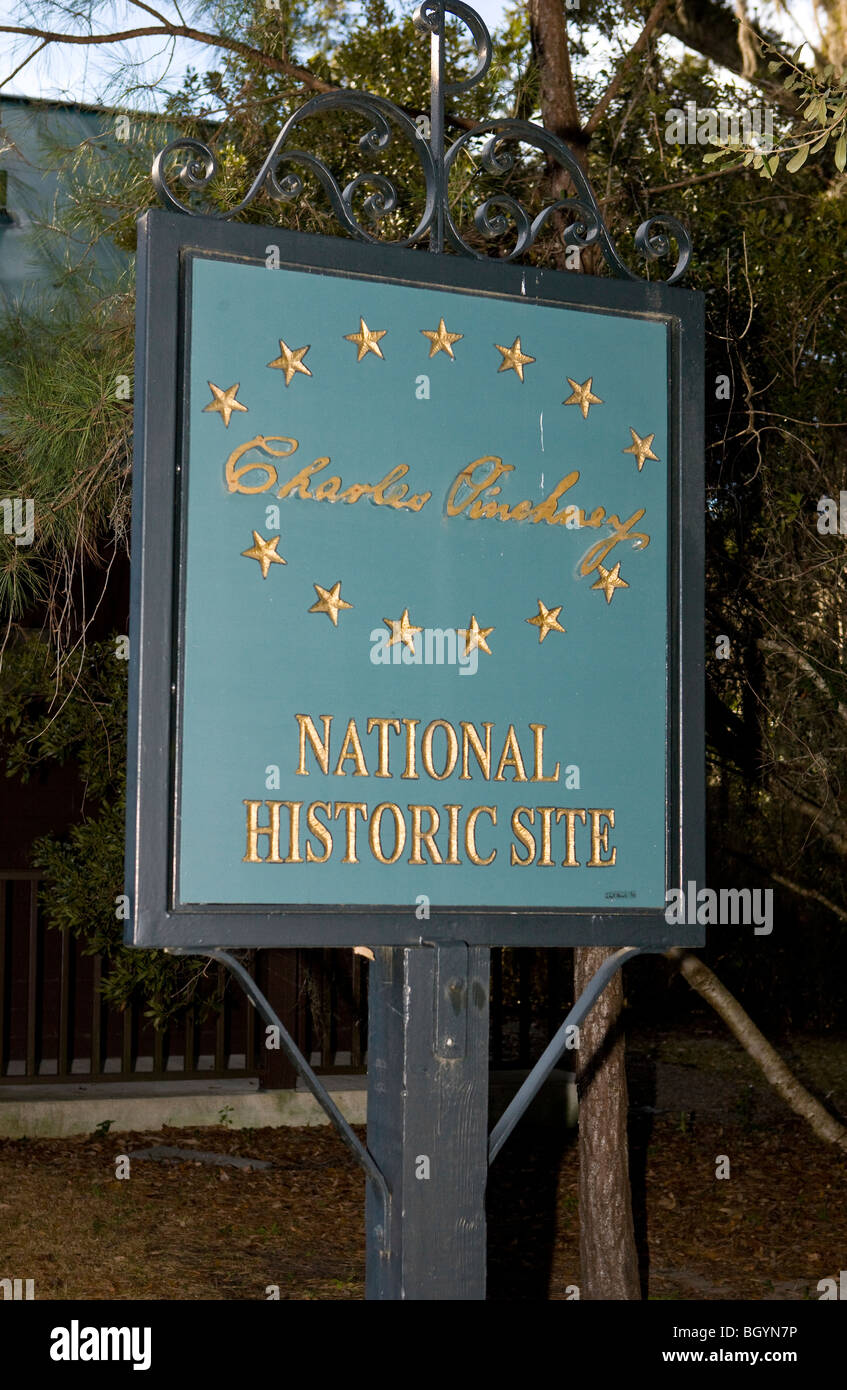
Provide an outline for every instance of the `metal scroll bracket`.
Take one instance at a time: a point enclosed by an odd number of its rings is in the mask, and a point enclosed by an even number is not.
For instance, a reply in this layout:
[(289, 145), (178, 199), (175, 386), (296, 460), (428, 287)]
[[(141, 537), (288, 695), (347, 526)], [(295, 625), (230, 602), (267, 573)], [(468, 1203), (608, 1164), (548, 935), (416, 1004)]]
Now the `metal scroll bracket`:
[(645, 951), (640, 947), (623, 947), (607, 959), (594, 975), (575, 1003), (542, 1055), (534, 1066), (492, 1131), (489, 1140), (488, 1161), (492, 1163), (567, 1048), (571, 1029), (581, 1023), (618, 970), (629, 960)]
[(286, 1029), (268, 1000), (244, 966), (230, 953), (219, 948), (203, 950), (167, 947), (165, 952), (172, 955), (204, 956), (227, 967), (241, 984), (251, 1002), (265, 1021), (278, 1030), (280, 1045), (308, 1089), (322, 1108), (342, 1140), (367, 1176), (381, 1216), (381, 1246), (387, 1250), (390, 1241), (391, 1195), (384, 1175), (367, 1148), (360, 1140)]

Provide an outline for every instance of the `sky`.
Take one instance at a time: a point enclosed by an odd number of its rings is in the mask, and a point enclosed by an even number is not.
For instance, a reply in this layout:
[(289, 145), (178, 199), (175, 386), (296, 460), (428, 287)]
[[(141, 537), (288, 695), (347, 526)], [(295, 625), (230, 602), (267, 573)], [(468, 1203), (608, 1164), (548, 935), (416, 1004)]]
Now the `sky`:
[[(5, 35), (0, 44), (0, 93), (87, 103), (110, 102), (109, 77), (113, 69), (113, 48), (77, 45), (52, 45), (29, 62), (15, 76), (9, 77), (35, 46), (34, 40), (10, 39)], [(167, 85), (172, 89), (179, 86), (184, 72), (190, 66), (201, 66), (208, 61), (208, 52), (203, 46), (181, 40), (165, 45), (154, 39), (141, 39), (123, 47), (124, 57), (136, 63), (138, 75), (150, 90), (138, 94), (130, 104), (139, 109), (156, 108)], [(780, 31), (791, 34), (793, 43), (800, 43), (804, 37), (781, 12), (776, 19), (772, 4), (748, 6), (751, 15), (761, 13), (764, 19)], [(475, 7), (491, 30), (502, 20), (505, 7), (503, 0), (477, 0)], [(0, 24), (21, 23), (27, 0), (0, 0)], [(803, 30), (810, 35), (814, 29), (811, 0), (800, 0), (797, 10)], [(133, 27), (145, 22), (145, 16), (129, 8), (123, 0), (115, 0), (115, 14), (129, 13), (129, 22)], [(395, 0), (396, 8), (409, 11), (413, 5)], [(172, 12), (173, 4), (164, 5), (165, 12)]]
[[(9, 81), (10, 75), (37, 45), (35, 40), (1, 36), (0, 44), (0, 93), (46, 99), (92, 103), (109, 102), (109, 79), (114, 67), (114, 54), (117, 50), (111, 46), (52, 45), (29, 62)], [(182, 40), (164, 44), (159, 40), (146, 38), (121, 46), (123, 57), (138, 64), (139, 78), (155, 90), (149, 94), (141, 94), (132, 104), (140, 108), (156, 107), (166, 81), (172, 89), (178, 87), (187, 68), (208, 65), (208, 50), (202, 45)], [(26, 24), (25, 13), (26, 0), (0, 0), (0, 24)], [(505, 8), (504, 0), (477, 0), (475, 7), (491, 30), (501, 22)], [(147, 22), (147, 17), (116, 0), (113, 13), (129, 17), (109, 28), (138, 27)], [(395, 1), (396, 10), (411, 11), (415, 5)], [(173, 2), (162, 4), (162, 13), (175, 14)], [(54, 18), (51, 27), (64, 30), (64, 25)], [(426, 63), (423, 40), (421, 58)]]

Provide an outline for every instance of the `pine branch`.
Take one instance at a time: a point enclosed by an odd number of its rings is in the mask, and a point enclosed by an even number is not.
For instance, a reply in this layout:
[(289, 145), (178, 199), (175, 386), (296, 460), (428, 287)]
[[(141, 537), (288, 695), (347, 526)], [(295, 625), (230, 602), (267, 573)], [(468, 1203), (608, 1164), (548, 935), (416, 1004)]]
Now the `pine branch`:
[(213, 48), (224, 49), (254, 62), (259, 66), (296, 79), (309, 89), (316, 92), (334, 92), (339, 88), (319, 78), (307, 68), (272, 56), (260, 49), (227, 35), (210, 33), (190, 26), (173, 24), (165, 19), (161, 25), (146, 26), (103, 34), (75, 34), (46, 30), (31, 26), (0, 25), (0, 33), (39, 39), (42, 47), (53, 42), (88, 46), (122, 43), (132, 39), (147, 37), (181, 38)]

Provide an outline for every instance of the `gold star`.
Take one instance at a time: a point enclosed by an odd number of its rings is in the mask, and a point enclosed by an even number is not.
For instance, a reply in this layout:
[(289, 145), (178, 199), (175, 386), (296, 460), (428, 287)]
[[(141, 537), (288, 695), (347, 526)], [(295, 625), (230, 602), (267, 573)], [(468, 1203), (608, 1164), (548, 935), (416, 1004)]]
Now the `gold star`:
[(472, 650), (478, 648), (492, 655), (486, 639), (494, 630), (493, 626), (485, 629), (479, 627), (476, 616), (472, 614), (469, 629), (458, 629), (458, 635), (465, 640), (465, 656), (469, 655)]
[(331, 618), (333, 625), (337, 626), (339, 609), (350, 609), (354, 606), (340, 598), (341, 581), (337, 581), (329, 591), (317, 583), (313, 585), (320, 598), (308, 611), (315, 613), (324, 613)]
[(571, 396), (564, 401), (565, 405), (575, 404), (580, 406), (584, 420), (588, 417), (590, 405), (603, 403), (602, 399), (592, 392), (593, 377), (589, 377), (586, 382), (579, 384), (571, 378), (567, 378), (569, 384), (573, 389)]
[(653, 433), (641, 438), (632, 427), (629, 427), (632, 438), (632, 445), (621, 452), (633, 454), (636, 458), (638, 471), (642, 470), (644, 463), (648, 458), (659, 462), (658, 456), (653, 453), (651, 447), (655, 434)]
[(288, 563), (280, 556), (276, 552), (280, 537), (278, 535), (267, 541), (262, 538), (258, 532), (252, 531), (254, 545), (240, 554), (246, 557), (256, 559), (261, 565), (263, 579), (267, 578), (269, 568), (272, 563), (284, 564)]
[(551, 632), (556, 631), (564, 633), (566, 629), (558, 622), (558, 616), (561, 611), (562, 605), (549, 609), (539, 598), (537, 601), (539, 610), (536, 616), (526, 619), (526, 622), (536, 626), (539, 630), (539, 644), (543, 642), (546, 636)]
[(518, 336), (510, 348), (506, 348), (496, 343), (495, 348), (503, 355), (503, 360), (498, 368), (498, 372), (514, 370), (522, 383), (524, 379), (523, 370), (525, 364), (533, 363), (537, 359), (522, 353), (520, 337)]
[(437, 330), (421, 330), (422, 334), (430, 340), (430, 347), (429, 358), (433, 357), (440, 351), (445, 351), (450, 358), (455, 360), (452, 344), (462, 339), (464, 335), (451, 333), (446, 328), (444, 318), (441, 317)]
[(402, 641), (414, 655), (414, 639), (413, 634), (422, 631), (421, 627), (410, 624), (408, 609), (406, 607), (400, 620), (383, 619), (384, 623), (391, 628), (392, 634), (388, 647), (393, 646), (397, 641)]
[(225, 391), (209, 381), (208, 384), (215, 399), (204, 407), (203, 412), (219, 412), (223, 418), (225, 426), (228, 428), (233, 411), (246, 412), (248, 408), (235, 399), (240, 384), (236, 383)]
[(597, 566), (600, 579), (592, 585), (592, 589), (601, 590), (605, 593), (607, 603), (611, 603), (614, 592), (619, 588), (629, 587), (628, 583), (619, 577), (620, 567), (619, 561), (611, 571), (601, 565)]
[(279, 339), (280, 356), (267, 364), (268, 368), (278, 368), (284, 370), (286, 387), (290, 384), (295, 374), (299, 373), (309, 376), (313, 375), (303, 363), (302, 359), (310, 349), (309, 345), (296, 349), (289, 348), (282, 339)]
[(386, 335), (387, 330), (370, 330), (362, 317), (360, 319), (360, 331), (354, 334), (344, 335), (345, 339), (355, 343), (358, 347), (357, 361), (361, 362), (368, 352), (371, 352), (383, 359), (383, 354), (378, 344), (380, 339)]

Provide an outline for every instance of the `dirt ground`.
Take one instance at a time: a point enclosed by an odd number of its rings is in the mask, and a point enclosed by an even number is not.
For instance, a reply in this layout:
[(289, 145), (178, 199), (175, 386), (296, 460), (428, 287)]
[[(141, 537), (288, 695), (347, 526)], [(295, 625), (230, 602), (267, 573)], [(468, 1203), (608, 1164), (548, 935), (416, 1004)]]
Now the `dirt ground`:
[[(238, 1130), (219, 1128), (0, 1142), (0, 1225), (5, 1269), (34, 1282), (37, 1299), (265, 1299), (272, 1285), (285, 1300), (361, 1300), (364, 1274), (364, 1178), (330, 1128)], [(665, 1300), (818, 1299), (818, 1281), (847, 1267), (847, 1162), (782, 1105), (732, 1042), (718, 1035), (634, 1041), (631, 1047), (631, 1166), (637, 1232), (648, 1298)], [(489, 1189), (489, 1298), (502, 1301), (564, 1300), (579, 1282), (576, 1135), (527, 1129), (514, 1135), (493, 1167)], [(842, 1041), (814, 1039), (781, 1050), (823, 1100), (842, 1115), (847, 1111), (847, 1049)], [(134, 1149), (163, 1144), (265, 1160), (273, 1166), (265, 1171), (131, 1158)], [(116, 1179), (116, 1159), (130, 1154), (130, 1179)], [(729, 1160), (729, 1178), (715, 1177), (721, 1154)]]

